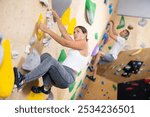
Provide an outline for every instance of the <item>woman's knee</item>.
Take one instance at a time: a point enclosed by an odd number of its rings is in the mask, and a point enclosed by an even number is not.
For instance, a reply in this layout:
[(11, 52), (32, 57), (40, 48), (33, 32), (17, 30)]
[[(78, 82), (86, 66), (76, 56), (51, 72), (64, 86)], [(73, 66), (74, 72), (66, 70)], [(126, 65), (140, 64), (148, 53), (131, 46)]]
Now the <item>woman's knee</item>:
[(41, 60), (42, 62), (45, 58), (50, 57), (52, 56), (48, 53), (45, 53), (41, 55)]

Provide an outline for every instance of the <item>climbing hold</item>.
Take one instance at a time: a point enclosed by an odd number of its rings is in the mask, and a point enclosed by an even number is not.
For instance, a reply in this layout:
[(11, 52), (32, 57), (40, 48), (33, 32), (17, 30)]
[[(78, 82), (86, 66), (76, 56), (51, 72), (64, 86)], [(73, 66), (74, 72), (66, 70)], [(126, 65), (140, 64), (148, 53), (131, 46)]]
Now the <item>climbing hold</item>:
[(111, 3), (109, 6), (109, 14), (111, 15), (113, 11), (113, 7)]
[(71, 91), (73, 90), (76, 83), (77, 82), (73, 82), (70, 86), (69, 88), (69, 92), (73, 92)]
[(19, 54), (17, 51), (12, 51), (12, 59), (17, 59)]
[(92, 25), (94, 21), (95, 14), (96, 8), (96, 3), (95, 3), (90, 0), (86, 0), (86, 10), (87, 20), (90, 25)]
[(29, 54), (30, 52), (31, 46), (30, 45), (26, 45), (25, 48), (24, 52), (26, 53), (24, 54)]
[(95, 56), (99, 51), (99, 45), (97, 43), (96, 45), (91, 55), (91, 56)]
[(103, 44), (99, 46), (99, 51), (102, 51), (103, 47)]
[(98, 33), (95, 33), (95, 39), (98, 40)]
[(71, 5), (72, 1), (73, 0), (52, 0), (52, 9), (54, 9), (57, 13), (59, 16), (59, 17), (63, 17), (62, 16), (66, 10), (66, 8), (67, 10), (70, 5)]
[(139, 86), (139, 84), (137, 83), (131, 83), (132, 86)]
[(40, 0), (40, 2), (41, 4), (47, 6), (45, 7), (49, 7), (49, 5), (48, 0)]
[(78, 96), (80, 98), (84, 97), (82, 96), (84, 95), (80, 92)]
[(74, 92), (70, 99), (73, 100), (75, 100), (76, 92)]
[(146, 48), (146, 44), (145, 43), (141, 43), (140, 46), (142, 48)]
[(119, 24), (117, 27), (117, 29), (120, 29), (124, 27), (125, 25), (125, 20), (124, 16), (122, 16)]
[(105, 32), (102, 38), (103, 41), (104, 39), (104, 41), (103, 45), (107, 43), (109, 39), (108, 36), (107, 32), (106, 34)]
[(117, 70), (119, 73), (122, 69), (123, 68), (118, 68)]
[(81, 76), (79, 75), (83, 72), (81, 71), (77, 74), (77, 76)]
[(139, 26), (144, 27), (147, 23), (148, 21), (144, 18), (142, 18), (138, 23)]
[(84, 84), (82, 84), (82, 89), (86, 89), (87, 88), (87, 84), (82, 83)]
[(130, 91), (134, 89), (131, 87), (127, 87), (126, 90), (129, 91)]
[(133, 97), (136, 97), (136, 94), (133, 94)]
[(114, 85), (112, 86), (115, 92), (117, 89), (116, 85), (112, 84)]
[(113, 73), (115, 74), (113, 75), (119, 75), (118, 71), (117, 71)]
[(44, 46), (48, 46), (50, 43), (50, 38), (44, 38), (42, 42), (43, 42)]
[(129, 25), (128, 28), (129, 30), (133, 30), (133, 26), (131, 25)]
[(31, 47), (36, 41), (37, 39), (37, 36), (35, 35), (33, 36), (32, 36), (29, 43)]
[(70, 13), (71, 11), (70, 6), (64, 13), (62, 16), (61, 21), (63, 25), (68, 25), (70, 21)]
[(107, 6), (108, 0), (104, 0), (104, 4), (106, 4)]
[(104, 85), (104, 81), (102, 81), (101, 84)]
[(5, 39), (4, 41), (3, 39), (2, 45), (4, 52), (3, 50), (4, 54), (2, 64), (0, 66), (0, 98), (5, 98), (10, 96), (12, 92), (14, 85), (14, 78), (13, 65), (11, 55), (11, 50), (10, 39)]
[(58, 60), (60, 63), (64, 62), (64, 60), (65, 60), (67, 56), (64, 49), (62, 49), (60, 54)]
[(82, 79), (81, 79), (76, 89), (78, 89), (82, 84)]
[(34, 49), (27, 55), (27, 56), (24, 63), (23, 62), (22, 69), (29, 71), (31, 71), (39, 65), (41, 61), (39, 53)]
[(112, 46), (108, 46), (108, 49), (111, 50), (112, 48)]
[[(39, 42), (42, 38), (44, 34), (41, 30), (42, 29), (37, 29), (37, 34), (36, 32), (37, 38), (39, 40)], [(37, 22), (38, 27), (40, 24), (41, 23), (45, 22), (44, 21), (42, 13), (40, 13), (40, 15)]]
[(69, 23), (67, 31), (69, 34), (73, 35), (74, 29), (76, 26), (76, 18), (73, 18)]

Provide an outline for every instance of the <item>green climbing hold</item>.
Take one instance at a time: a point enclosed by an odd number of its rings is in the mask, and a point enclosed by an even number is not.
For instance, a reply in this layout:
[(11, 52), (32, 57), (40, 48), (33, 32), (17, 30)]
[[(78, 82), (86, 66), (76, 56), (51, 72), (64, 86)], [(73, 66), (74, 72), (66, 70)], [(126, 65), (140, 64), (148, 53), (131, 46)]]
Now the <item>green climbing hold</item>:
[(108, 49), (111, 50), (112, 48), (112, 46), (108, 46)]
[(83, 72), (81, 71), (77, 74), (77, 76), (81, 76), (79, 75)]
[(86, 7), (85, 5), (86, 9), (87, 19), (89, 24), (92, 25), (94, 21), (95, 13), (96, 8), (96, 4), (94, 3), (90, 0), (86, 0)]
[(75, 93), (74, 91), (74, 93), (71, 97), (70, 99), (73, 100), (75, 100), (76, 91)]
[(112, 84), (114, 85), (112, 86), (115, 92), (117, 89), (116, 85)]
[(98, 40), (98, 33), (95, 33), (95, 39)]
[(82, 84), (82, 79), (81, 79), (76, 89), (78, 89)]
[(70, 86), (69, 88), (69, 92), (73, 92), (71, 91), (73, 90), (76, 83), (77, 82), (73, 82)]
[(119, 24), (117, 27), (117, 29), (120, 29), (124, 27), (125, 25), (125, 20), (124, 16), (122, 16)]
[(62, 49), (58, 59), (58, 60), (61, 64), (66, 58), (67, 57), (64, 49)]

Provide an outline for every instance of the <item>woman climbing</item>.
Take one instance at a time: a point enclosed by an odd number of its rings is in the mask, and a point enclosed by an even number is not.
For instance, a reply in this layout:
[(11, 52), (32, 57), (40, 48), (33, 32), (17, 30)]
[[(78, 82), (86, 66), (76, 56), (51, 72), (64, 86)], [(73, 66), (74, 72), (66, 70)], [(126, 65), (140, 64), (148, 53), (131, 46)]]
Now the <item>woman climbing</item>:
[(35, 93), (39, 93), (50, 94), (51, 92), (51, 87), (54, 86), (61, 88), (68, 88), (75, 80), (76, 74), (87, 64), (88, 48), (87, 30), (83, 26), (79, 26), (75, 27), (74, 32), (74, 38), (73, 40), (69, 34), (68, 34), (59, 17), (55, 10), (51, 10), (52, 14), (54, 17), (57, 23), (59, 29), (63, 37), (60, 36), (51, 30), (47, 28), (48, 27), (44, 24), (40, 24), (39, 28), (45, 33), (49, 34), (54, 40), (63, 46), (70, 48), (71, 48), (66, 59), (65, 60), (62, 64), (60, 63), (48, 53), (45, 53), (41, 55), (41, 63), (32, 71), (24, 75), (23, 75), (19, 72), (17, 68), (14, 68), (15, 76), (15, 84), (19, 90), (20, 89), (21, 89), (23, 85), (37, 79), (41, 77), (43, 78), (43, 86), (39, 87), (40, 86), (34, 86), (30, 89)]

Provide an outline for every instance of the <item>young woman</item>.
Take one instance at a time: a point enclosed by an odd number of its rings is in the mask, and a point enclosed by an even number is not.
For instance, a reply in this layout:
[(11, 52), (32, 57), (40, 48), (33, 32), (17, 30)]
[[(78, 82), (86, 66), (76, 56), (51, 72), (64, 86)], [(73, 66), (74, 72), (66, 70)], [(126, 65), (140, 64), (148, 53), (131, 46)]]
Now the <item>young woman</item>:
[(70, 84), (72, 84), (75, 80), (76, 74), (87, 64), (88, 48), (87, 30), (82, 26), (79, 26), (75, 27), (74, 32), (74, 38), (73, 40), (67, 32), (65, 28), (62, 24), (60, 19), (56, 12), (53, 10), (51, 10), (54, 17), (58, 25), (59, 29), (63, 36), (63, 37), (60, 36), (53, 32), (52, 30), (48, 29), (46, 25), (44, 24), (40, 24), (40, 28), (44, 33), (48, 33), (54, 40), (63, 46), (70, 48), (71, 48), (66, 59), (62, 64), (60, 63), (56, 60), (50, 54), (46, 53), (42, 54), (41, 57), (41, 62), (39, 66), (38, 66), (32, 71), (27, 74), (23, 75), (19, 72), (17, 68), (14, 68), (15, 76), (15, 85), (16, 85), (18, 89), (22, 88), (23, 84), (30, 82), (37, 79), (41, 77), (43, 78), (43, 86), (39, 87), (37, 86), (33, 86), (31, 90), (35, 93), (40, 93), (49, 94), (52, 86), (55, 86), (61, 88), (68, 88)]

